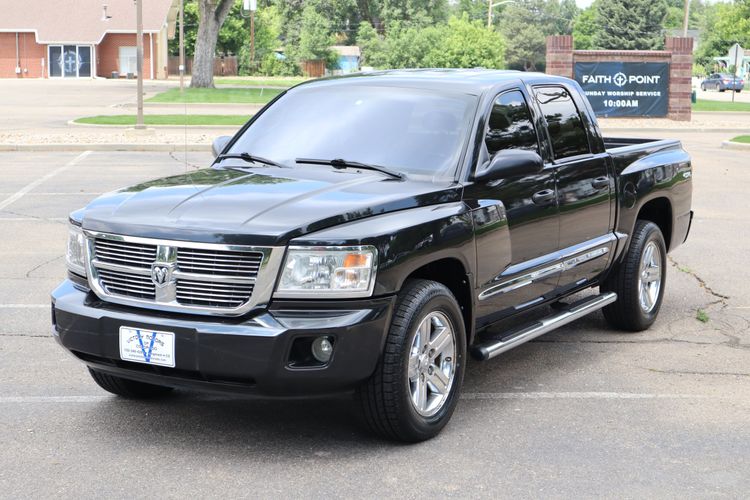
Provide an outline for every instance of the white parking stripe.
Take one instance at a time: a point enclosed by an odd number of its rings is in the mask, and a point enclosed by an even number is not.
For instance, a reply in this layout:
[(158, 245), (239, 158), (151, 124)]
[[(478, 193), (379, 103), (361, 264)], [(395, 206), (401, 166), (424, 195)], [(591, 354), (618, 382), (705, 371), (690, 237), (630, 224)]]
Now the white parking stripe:
[(66, 217), (40, 218), (38, 217), (0, 217), (0, 222), (17, 222), (22, 221), (26, 222), (30, 221), (45, 222), (66, 221), (69, 219)]
[(52, 306), (49, 304), (0, 304), (0, 309), (29, 308), (46, 308), (48, 309)]
[(9, 404), (40, 403), (88, 403), (97, 402), (113, 398), (110, 396), (102, 395), (100, 396), (30, 396), (8, 397), (0, 397), (0, 404)]
[[(658, 394), (611, 392), (514, 392), (492, 393), (478, 393), (466, 393), (461, 396), (462, 399), (473, 400), (525, 399), (597, 399), (601, 400), (618, 399), (640, 400), (657, 399), (704, 399), (709, 398), (713, 396), (682, 394)], [(0, 397), (0, 404), (55, 403), (94, 403), (109, 400), (118, 400), (110, 396), (105, 395), (97, 396), (12, 396)], [(230, 400), (235, 398), (219, 396), (210, 398), (211, 400), (222, 399)], [(207, 399), (204, 397), (195, 401)]]
[(25, 186), (15, 193), (4, 200), (0, 202), (0, 211), (18, 200), (31, 190), (58, 174), (70, 168), (90, 155), (93, 151), (85, 151), (66, 164), (48, 173)]
[(709, 397), (704, 395), (676, 394), (660, 394), (638, 393), (616, 392), (513, 392), (491, 393), (468, 392), (461, 395), (461, 399), (474, 400), (517, 399), (703, 399)]

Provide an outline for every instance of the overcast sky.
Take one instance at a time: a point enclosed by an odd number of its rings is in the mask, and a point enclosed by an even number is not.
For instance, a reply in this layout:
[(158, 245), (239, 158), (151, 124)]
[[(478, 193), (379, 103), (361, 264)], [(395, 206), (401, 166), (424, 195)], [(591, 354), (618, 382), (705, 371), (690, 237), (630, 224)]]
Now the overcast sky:
[(587, 7), (591, 4), (593, 0), (576, 0), (576, 4), (581, 8), (585, 8)]

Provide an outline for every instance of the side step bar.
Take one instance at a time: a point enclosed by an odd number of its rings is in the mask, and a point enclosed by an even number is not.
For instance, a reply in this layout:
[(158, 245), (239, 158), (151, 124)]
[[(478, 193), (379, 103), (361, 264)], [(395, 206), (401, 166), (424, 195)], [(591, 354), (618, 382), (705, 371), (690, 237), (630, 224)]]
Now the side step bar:
[(509, 332), (504, 333), (500, 339), (492, 339), (472, 347), (472, 355), (478, 360), (487, 360), (522, 344), (554, 330), (616, 301), (617, 295), (613, 291), (581, 300), (552, 315)]

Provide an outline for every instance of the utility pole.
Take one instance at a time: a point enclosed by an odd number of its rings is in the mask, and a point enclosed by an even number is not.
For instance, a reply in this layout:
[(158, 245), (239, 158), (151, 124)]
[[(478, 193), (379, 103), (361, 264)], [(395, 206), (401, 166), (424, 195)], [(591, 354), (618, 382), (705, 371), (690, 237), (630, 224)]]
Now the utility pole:
[(137, 61), (136, 65), (137, 73), (137, 112), (136, 129), (141, 129), (145, 128), (143, 118), (143, 33), (142, 10), (142, 0), (136, 0), (137, 32)]
[(179, 64), (180, 86), (180, 92), (182, 93), (184, 90), (185, 59), (184, 40), (184, 0), (181, 0), (180, 4), (179, 19)]
[(684, 7), (684, 12), (683, 33), (683, 37), (687, 37), (688, 31), (689, 22), (689, 18), (690, 0), (685, 0)]
[(504, 0), (493, 3), (492, 0), (488, 0), (488, 9), (487, 24), (487, 28), (490, 29), (492, 25), (493, 8), (504, 4), (513, 3), (517, 0)]
[(251, 67), (254, 75), (255, 69), (255, 28), (254, 23), (255, 11), (253, 8), (250, 15), (250, 30), (251, 34), (250, 47), (250, 57)]

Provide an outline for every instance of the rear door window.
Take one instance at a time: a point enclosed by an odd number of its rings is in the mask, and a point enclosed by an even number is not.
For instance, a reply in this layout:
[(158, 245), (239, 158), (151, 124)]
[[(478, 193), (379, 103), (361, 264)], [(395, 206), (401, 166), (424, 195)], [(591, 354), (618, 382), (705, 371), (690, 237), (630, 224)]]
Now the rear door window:
[(569, 93), (564, 87), (541, 87), (535, 89), (535, 96), (547, 123), (548, 130), (552, 145), (554, 159), (557, 160), (579, 155), (590, 154), (589, 140), (578, 110)]

